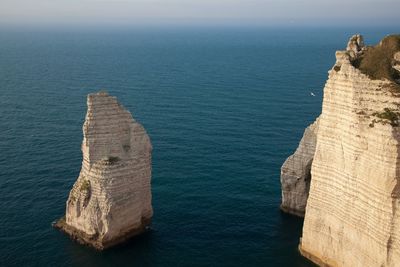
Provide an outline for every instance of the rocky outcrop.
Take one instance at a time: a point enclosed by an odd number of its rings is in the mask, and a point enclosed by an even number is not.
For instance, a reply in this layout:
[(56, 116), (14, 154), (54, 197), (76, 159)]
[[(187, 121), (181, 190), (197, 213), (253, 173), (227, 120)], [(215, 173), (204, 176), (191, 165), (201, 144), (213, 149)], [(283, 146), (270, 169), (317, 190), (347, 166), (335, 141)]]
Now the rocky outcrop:
[[(393, 67), (397, 72), (400, 72), (400, 52), (396, 52), (394, 56)], [(400, 82), (400, 79), (397, 79), (397, 82)]]
[(307, 127), (297, 149), (294, 154), (288, 157), (281, 168), (281, 178), (282, 198), (281, 209), (285, 212), (299, 216), (304, 216), (307, 201), (309, 192), (311, 177), (311, 165), (312, 163), (316, 145), (316, 138), (318, 127), (318, 120), (314, 122), (314, 123)]
[(348, 42), (346, 50), (348, 55), (350, 56), (350, 58), (354, 60), (356, 58), (363, 52), (366, 47), (365, 46), (363, 36), (359, 34), (352, 36)]
[[(336, 52), (336, 63), (329, 73), (329, 78), (325, 85), (322, 112), (319, 117), (316, 146), (311, 168), (311, 183), (306, 209), (302, 236), (299, 247), (302, 254), (321, 266), (399, 266), (400, 256), (400, 131), (399, 123), (400, 113), (400, 87), (396, 82), (400, 76), (396, 70), (398, 50), (400, 52), (400, 36), (385, 37), (376, 47), (362, 47), (362, 38), (355, 36), (350, 40), (347, 51)], [(307, 154), (305, 161), (310, 158)]]
[(90, 245), (98, 249), (104, 249), (124, 241), (146, 230), (150, 223), (153, 212), (151, 202), (151, 152), (152, 148), (149, 137), (142, 125), (135, 121), (127, 110), (117, 102), (116, 98), (103, 92), (89, 94), (87, 100), (88, 109), (83, 127), (83, 139), (82, 146), (83, 158), (82, 167), (78, 178), (70, 192), (66, 205), (66, 216), (57, 222), (55, 226), (63, 230), (79, 242)]

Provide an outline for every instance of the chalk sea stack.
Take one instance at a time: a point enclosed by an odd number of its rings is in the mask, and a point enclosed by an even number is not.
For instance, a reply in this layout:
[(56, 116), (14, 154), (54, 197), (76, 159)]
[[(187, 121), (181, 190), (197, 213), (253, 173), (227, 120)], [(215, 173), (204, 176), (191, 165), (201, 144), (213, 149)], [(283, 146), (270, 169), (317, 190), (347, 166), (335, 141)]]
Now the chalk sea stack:
[(82, 167), (78, 178), (70, 192), (66, 205), (66, 213), (64, 217), (56, 222), (55, 227), (60, 229), (79, 242), (101, 250), (123, 242), (134, 236), (146, 231), (151, 221), (153, 212), (151, 201), (151, 154), (152, 148), (150, 140), (143, 126), (133, 119), (129, 111), (119, 104), (116, 98), (105, 92), (88, 94), (87, 101), (88, 108), (83, 128), (83, 135), (82, 150), (83, 156)]
[[(399, 73), (400, 59), (400, 35), (386, 36), (377, 46), (365, 46), (361, 35), (355, 35), (350, 40), (346, 50), (336, 52), (336, 63), (329, 72), (329, 78), (325, 84), (322, 112), (319, 117), (316, 137), (305, 134), (298, 150), (303, 151), (315, 150), (311, 160), (308, 152), (303, 159), (296, 159), (292, 165), (281, 167), (288, 172), (282, 174), (283, 195), (291, 195), (286, 190), (294, 190), (293, 195), (308, 195), (302, 236), (299, 247), (301, 254), (321, 266), (400, 266), (400, 98)], [(301, 183), (307, 176), (310, 167), (302, 162), (312, 161), (310, 176), (310, 187), (285, 187), (285, 184), (293, 184), (293, 177), (297, 175)], [(305, 143), (310, 143), (309, 149), (301, 146)], [(302, 208), (294, 201), (292, 207)], [(295, 192), (299, 188), (305, 192)], [(303, 154), (295, 152), (300, 158)]]

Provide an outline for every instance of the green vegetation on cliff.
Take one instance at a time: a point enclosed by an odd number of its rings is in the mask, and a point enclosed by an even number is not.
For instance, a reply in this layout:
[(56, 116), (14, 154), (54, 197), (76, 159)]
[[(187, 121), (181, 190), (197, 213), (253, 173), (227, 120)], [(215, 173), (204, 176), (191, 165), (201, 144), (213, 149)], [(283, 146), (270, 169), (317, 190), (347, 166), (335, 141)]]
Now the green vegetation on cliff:
[[(353, 61), (353, 65), (357, 68), (363, 73), (367, 75), (372, 79), (376, 80), (387, 79), (394, 82), (400, 78), (400, 74), (393, 68), (394, 54), (400, 51), (400, 35), (391, 35), (384, 38), (378, 45), (374, 46), (367, 47), (360, 57)], [(396, 87), (400, 89), (400, 85)]]

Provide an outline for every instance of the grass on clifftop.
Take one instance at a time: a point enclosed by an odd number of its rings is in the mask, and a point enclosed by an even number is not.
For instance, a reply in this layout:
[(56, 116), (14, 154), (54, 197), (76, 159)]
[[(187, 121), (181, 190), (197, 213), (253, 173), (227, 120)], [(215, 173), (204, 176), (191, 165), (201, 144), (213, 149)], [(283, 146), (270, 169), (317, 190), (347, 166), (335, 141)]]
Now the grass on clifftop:
[[(362, 56), (354, 61), (353, 64), (356, 68), (360, 69), (361, 72), (367, 75), (372, 79), (377, 80), (387, 79), (394, 82), (400, 78), (400, 74), (393, 69), (392, 66), (394, 54), (400, 50), (400, 35), (391, 35), (384, 38), (378, 45), (374, 46), (367, 47)], [(400, 89), (400, 86), (397, 87)]]

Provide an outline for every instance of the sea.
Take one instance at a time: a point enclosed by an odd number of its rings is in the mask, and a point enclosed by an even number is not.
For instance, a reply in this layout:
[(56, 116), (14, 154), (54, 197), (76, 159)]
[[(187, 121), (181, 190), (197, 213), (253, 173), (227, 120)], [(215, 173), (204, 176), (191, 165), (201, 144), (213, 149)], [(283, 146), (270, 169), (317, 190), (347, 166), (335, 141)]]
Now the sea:
[[(107, 29), (42, 29), (0, 28), (0, 266), (169, 266), (173, 267), (220, 266), (314, 266), (299, 255), (298, 248), (303, 220), (280, 212), (280, 167), (288, 156), (294, 152), (306, 126), (313, 122), (320, 113), (324, 86), (329, 70), (335, 62), (335, 51), (344, 49), (350, 36), (356, 33), (363, 34), (367, 44), (375, 44), (387, 34), (397, 32), (395, 27), (322, 28), (314, 27), (170, 27)], [(102, 252), (77, 244), (51, 226), (52, 222), (65, 214), (65, 204), (70, 190), (79, 173), (82, 159), (81, 146), (87, 94), (105, 89), (120, 101), (147, 130), (153, 146), (152, 190), (154, 214), (151, 231), (124, 244)]]

